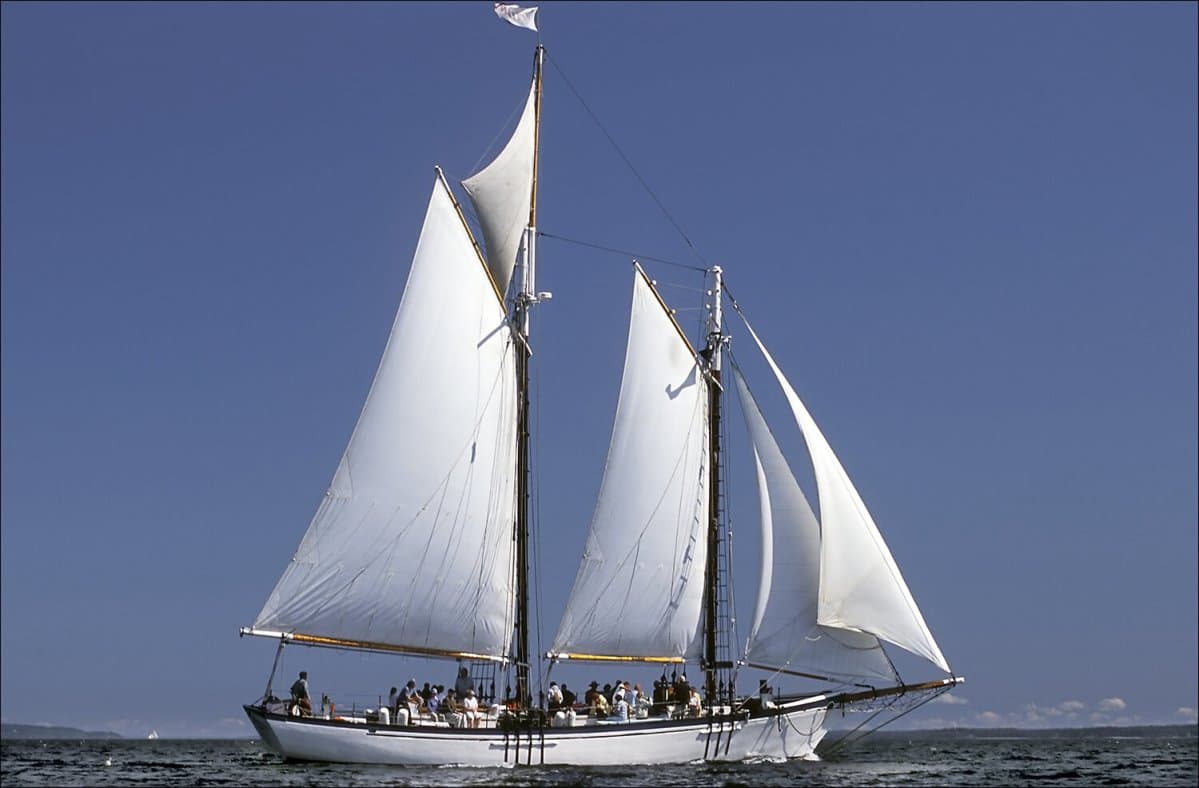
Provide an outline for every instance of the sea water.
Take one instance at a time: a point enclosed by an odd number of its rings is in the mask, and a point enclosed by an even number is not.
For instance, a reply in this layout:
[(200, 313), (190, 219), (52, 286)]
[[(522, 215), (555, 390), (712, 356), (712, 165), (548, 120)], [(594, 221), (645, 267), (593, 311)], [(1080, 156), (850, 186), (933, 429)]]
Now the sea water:
[(5, 786), (205, 785), (306, 786), (736, 786), (894, 786), (917, 785), (991, 786), (1194, 786), (1199, 784), (1199, 741), (1195, 725), (1115, 731), (989, 732), (985, 730), (945, 732), (883, 732), (841, 748), (827, 747), (823, 760), (724, 764), (701, 763), (663, 766), (459, 768), (411, 767), (286, 763), (257, 740), (6, 740), (1, 744), (0, 782)]

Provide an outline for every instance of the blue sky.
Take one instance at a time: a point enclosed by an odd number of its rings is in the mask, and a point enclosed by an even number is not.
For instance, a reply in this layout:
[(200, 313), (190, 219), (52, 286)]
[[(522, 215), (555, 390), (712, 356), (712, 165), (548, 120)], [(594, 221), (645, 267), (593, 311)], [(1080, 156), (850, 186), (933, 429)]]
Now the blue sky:
[[(1196, 4), (594, 4), (548, 3), (540, 17), (547, 52), (540, 219), (543, 232), (691, 264), (715, 263), (829, 438), (873, 513), (948, 660), (969, 683), (904, 721), (915, 726), (1195, 722), (1197, 691)], [(4, 722), (47, 722), (162, 736), (250, 735), (239, 706), (262, 693), (274, 644), (235, 634), (254, 617), (302, 535), (356, 420), (399, 300), (437, 163), (455, 180), (472, 172), (525, 96), (535, 35), (499, 23), (488, 4), (5, 4), (2, 8), (2, 529), (0, 707)], [(556, 296), (535, 318), (543, 648), (552, 637), (594, 504), (618, 386), (631, 281), (629, 258), (544, 238), (539, 286)], [(453, 665), (294, 649), (284, 655), (283, 676), (307, 666), (318, 692), (365, 699), (407, 676), (444, 681)], [(648, 263), (687, 328), (699, 317), (696, 274)], [(699, 251), (691, 250), (567, 88), (564, 73)], [(751, 544), (736, 553), (738, 607), (748, 610), (756, 584)], [(751, 480), (735, 470), (732, 499), (753, 534)], [(733, 349), (748, 366), (752, 350), (743, 334)]]

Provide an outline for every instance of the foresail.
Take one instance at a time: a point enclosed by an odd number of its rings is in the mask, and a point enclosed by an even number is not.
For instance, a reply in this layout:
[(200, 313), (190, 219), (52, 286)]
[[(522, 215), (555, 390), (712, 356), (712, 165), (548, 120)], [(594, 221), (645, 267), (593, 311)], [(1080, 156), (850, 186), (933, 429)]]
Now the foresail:
[(745, 325), (774, 373), (786, 397), (806, 442), (813, 466), (819, 496), (821, 532), (820, 567), (820, 586), (817, 623), (827, 627), (862, 630), (923, 657), (948, 673), (950, 669), (926, 624), (890, 552), (864, 504), (830, 446), (794, 390), (747, 321)]
[(475, 208), (483, 233), (489, 270), (498, 290), (502, 293), (506, 292), (518, 254), (522, 233), (528, 222), (532, 197), (534, 166), (536, 85), (531, 89), (523, 112), (514, 132), (507, 145), (486, 168), (461, 181)]
[(405, 291), (370, 392), (332, 482), (296, 552), (256, 620), (254, 628), (435, 653), (468, 653), (499, 658), (507, 655), (513, 628), (513, 515), (515, 499), (516, 388), (512, 339), (505, 313), (443, 179), (439, 179), (431, 197)]
[(698, 657), (702, 639), (698, 637), (707, 549), (708, 481), (707, 384), (692, 350), (640, 269), (636, 273), (624, 371), (611, 441), (597, 504), (576, 578), (550, 654), (568, 658), (611, 657), (678, 660)]
[(817, 625), (820, 561), (820, 526), (768, 427), (738, 367), (732, 367), (742, 410), (754, 453), (759, 493), (762, 546), (762, 568), (757, 601), (747, 641), (746, 658), (750, 665), (843, 679), (871, 678), (895, 680), (895, 671), (875, 636), (861, 632)]

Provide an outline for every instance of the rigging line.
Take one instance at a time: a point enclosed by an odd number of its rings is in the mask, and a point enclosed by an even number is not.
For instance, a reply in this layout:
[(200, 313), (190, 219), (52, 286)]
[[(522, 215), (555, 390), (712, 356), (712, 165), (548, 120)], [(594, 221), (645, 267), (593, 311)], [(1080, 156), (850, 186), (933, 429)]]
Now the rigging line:
[[(537, 661), (538, 667), (537, 675), (539, 696), (544, 691), (546, 675), (541, 657), (544, 653), (542, 637), (542, 609), (543, 599), (540, 568), (543, 560), (541, 536), (540, 461), (532, 464), (533, 469), (531, 483), (533, 495), (533, 509), (532, 526), (535, 557), (533, 564), (536, 624), (535, 629)], [(541, 432), (541, 421), (540, 404), (541, 400), (540, 373), (534, 375), (533, 384), (536, 390), (533, 419), (533, 456), (539, 460), (541, 452), (540, 436)]]
[[(692, 293), (708, 294), (708, 289), (701, 287), (696, 287), (677, 283), (662, 281), (660, 283), (662, 287), (671, 288), (676, 290), (680, 290)], [(676, 308), (676, 311), (683, 311), (706, 310), (706, 305), (699, 305), (699, 306), (683, 308)]]
[(496, 143), (503, 135), (516, 115), (523, 110), (527, 102), (527, 96), (526, 99), (517, 104), (491, 141), (481, 154), (479, 158), (469, 171), (476, 175), (480, 165), (494, 147)]
[[(853, 744), (878, 731), (935, 699), (953, 687), (949, 687), (932, 694), (926, 699), (912, 705), (900, 713), (877, 726), (851, 739), (850, 737), (876, 716), (895, 703), (889, 704), (864, 722), (839, 739), (824, 753), (826, 756), (846, 746)], [(903, 696), (899, 696), (896, 701)]]
[(891, 701), (886, 703), (871, 714), (858, 725), (853, 728), (832, 745), (825, 753), (826, 756), (831, 753), (836, 751), (843, 742), (849, 741), (852, 743), (860, 740), (878, 728), (869, 730), (851, 741), (851, 737), (869, 723), (896, 704), (902, 697), (902, 695), (894, 697)]
[(573, 93), (627, 166), (696, 256), (707, 267), (707, 262), (678, 223), (673, 217), (610, 134), (554, 59), (547, 52), (546, 57), (558, 72)]
[(540, 230), (537, 233), (538, 237), (543, 237), (587, 247), (620, 255), (624, 257), (656, 262), (700, 272), (707, 272), (707, 268), (637, 253), (580, 240), (556, 235)]

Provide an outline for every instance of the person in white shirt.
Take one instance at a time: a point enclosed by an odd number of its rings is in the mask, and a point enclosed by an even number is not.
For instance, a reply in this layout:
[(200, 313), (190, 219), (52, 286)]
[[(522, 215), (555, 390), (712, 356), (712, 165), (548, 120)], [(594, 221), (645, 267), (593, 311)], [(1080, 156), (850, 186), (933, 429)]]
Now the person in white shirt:
[(475, 728), (479, 727), (479, 708), (477, 698), (473, 689), (469, 689), (462, 703), (462, 707), (467, 727)]
[(614, 706), (614, 713), (617, 722), (629, 722), (629, 706), (623, 694), (619, 694), (616, 698)]

